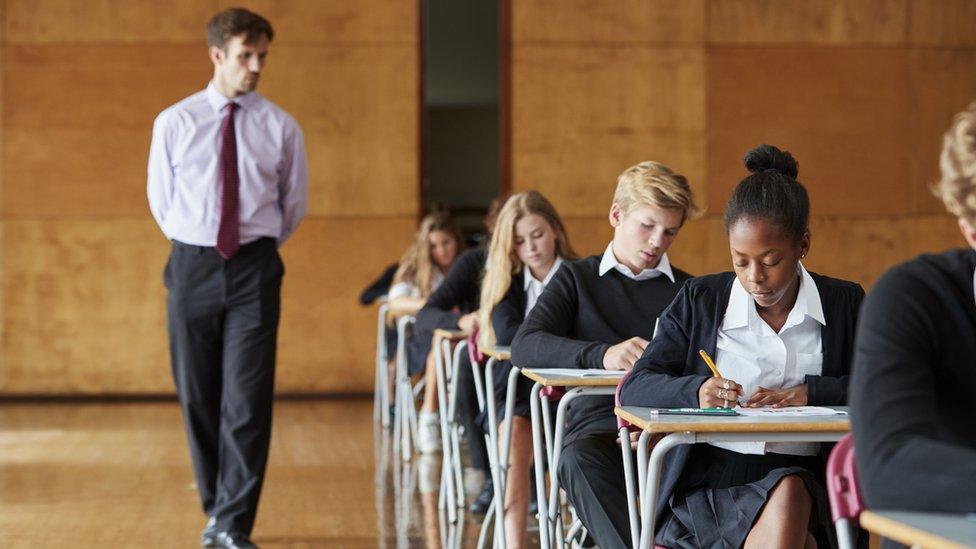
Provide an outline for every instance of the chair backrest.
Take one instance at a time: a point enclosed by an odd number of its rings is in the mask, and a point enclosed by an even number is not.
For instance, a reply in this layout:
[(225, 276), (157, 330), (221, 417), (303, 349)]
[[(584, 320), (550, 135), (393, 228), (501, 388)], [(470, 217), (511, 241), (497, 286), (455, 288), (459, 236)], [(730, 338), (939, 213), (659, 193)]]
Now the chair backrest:
[(471, 363), (484, 364), (486, 360), (485, 355), (481, 353), (478, 347), (478, 335), (479, 331), (476, 327), (469, 336), (467, 349)]
[(846, 518), (856, 525), (864, 505), (857, 474), (853, 436), (848, 432), (834, 447), (829, 457), (826, 472), (827, 489), (833, 522)]

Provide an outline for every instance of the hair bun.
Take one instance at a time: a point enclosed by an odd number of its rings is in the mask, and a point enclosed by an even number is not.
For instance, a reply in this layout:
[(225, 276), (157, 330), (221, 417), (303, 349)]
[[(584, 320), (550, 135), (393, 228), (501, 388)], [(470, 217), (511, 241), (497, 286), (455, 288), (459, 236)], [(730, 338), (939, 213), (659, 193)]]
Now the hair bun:
[(744, 159), (745, 166), (751, 173), (759, 173), (770, 170), (781, 173), (795, 179), (798, 174), (798, 164), (794, 157), (787, 151), (783, 151), (772, 145), (764, 144), (754, 148), (747, 153)]

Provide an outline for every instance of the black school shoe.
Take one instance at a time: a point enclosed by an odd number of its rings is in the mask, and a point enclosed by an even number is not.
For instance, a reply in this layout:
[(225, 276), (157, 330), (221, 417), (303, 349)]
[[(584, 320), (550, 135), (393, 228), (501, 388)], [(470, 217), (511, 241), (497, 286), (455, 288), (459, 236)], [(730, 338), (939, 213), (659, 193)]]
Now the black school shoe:
[(468, 507), (468, 511), (477, 515), (484, 515), (491, 506), (494, 494), (494, 488), (491, 478), (487, 478), (480, 492)]

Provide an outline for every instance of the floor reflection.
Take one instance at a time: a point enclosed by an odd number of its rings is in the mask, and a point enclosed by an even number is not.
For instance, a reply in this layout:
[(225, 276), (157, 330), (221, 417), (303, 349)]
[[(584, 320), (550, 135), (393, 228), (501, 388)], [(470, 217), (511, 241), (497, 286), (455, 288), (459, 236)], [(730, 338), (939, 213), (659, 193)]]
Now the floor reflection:
[[(466, 511), (467, 504), (473, 499), (482, 485), (483, 479), (479, 473), (468, 467), (464, 467), (465, 507), (458, 510), (456, 521), (452, 524), (448, 519), (447, 510), (440, 505), (441, 454), (416, 455), (409, 461), (403, 461), (399, 455), (394, 455), (391, 433), (377, 425), (374, 430), (375, 483), (377, 527), (380, 548), (387, 549), (415, 548), (436, 549), (477, 548), (484, 517), (472, 515)], [(530, 517), (528, 546), (538, 546), (538, 530), (535, 517)], [(491, 547), (490, 524), (485, 541), (485, 547)]]

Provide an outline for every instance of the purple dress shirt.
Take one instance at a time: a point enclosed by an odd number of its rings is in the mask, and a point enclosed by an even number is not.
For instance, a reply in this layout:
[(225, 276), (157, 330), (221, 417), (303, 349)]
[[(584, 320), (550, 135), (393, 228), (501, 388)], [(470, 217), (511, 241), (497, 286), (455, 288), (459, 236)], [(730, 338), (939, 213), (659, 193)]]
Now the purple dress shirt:
[[(217, 91), (211, 81), (206, 89), (190, 96), (163, 111), (155, 120), (149, 157), (147, 191), (151, 213), (168, 239), (199, 246), (215, 246), (220, 221), (219, 178), (218, 173), (221, 145), (220, 126), (225, 113), (221, 110), (231, 100)], [(234, 117), (238, 155), (240, 243), (245, 244), (262, 237), (275, 237), (279, 246), (292, 234), (307, 211), (307, 165), (302, 132), (297, 123), (288, 113), (256, 93), (252, 92), (233, 99), (240, 107)]]

